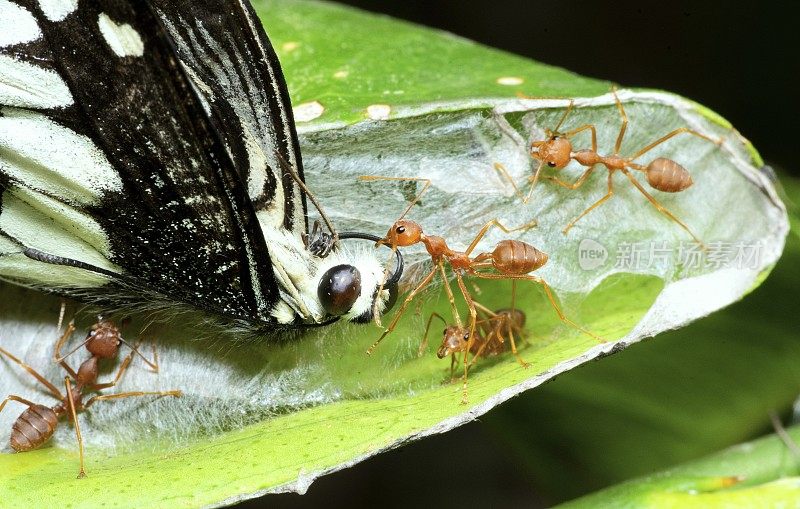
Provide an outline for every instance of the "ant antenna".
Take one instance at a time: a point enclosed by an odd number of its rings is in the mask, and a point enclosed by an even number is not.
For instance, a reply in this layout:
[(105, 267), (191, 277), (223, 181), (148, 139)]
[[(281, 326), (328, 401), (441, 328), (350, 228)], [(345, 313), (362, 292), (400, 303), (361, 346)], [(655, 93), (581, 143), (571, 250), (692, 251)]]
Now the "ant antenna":
[(571, 112), (574, 106), (574, 100), (570, 98), (568, 105), (566, 109), (555, 128), (551, 131), (548, 130), (551, 136), (555, 135), (556, 137), (559, 133), (559, 130), (566, 119)]
[[(416, 177), (399, 177), (363, 175), (358, 177), (359, 180), (366, 181), (382, 180), (397, 181), (413, 181), (424, 182), (423, 188), (414, 198), (395, 222), (401, 220), (406, 216), (413, 206), (419, 202), (421, 198), (427, 191), (431, 184), (431, 180), (426, 178)], [(378, 296), (383, 290), (387, 279), (389, 275), (389, 264), (391, 260), (391, 255), (384, 265), (384, 276), (378, 289)], [(373, 302), (373, 315), (375, 324), (380, 327), (382, 324), (378, 310), (378, 298)], [(397, 250), (397, 246), (390, 246), (393, 253)]]

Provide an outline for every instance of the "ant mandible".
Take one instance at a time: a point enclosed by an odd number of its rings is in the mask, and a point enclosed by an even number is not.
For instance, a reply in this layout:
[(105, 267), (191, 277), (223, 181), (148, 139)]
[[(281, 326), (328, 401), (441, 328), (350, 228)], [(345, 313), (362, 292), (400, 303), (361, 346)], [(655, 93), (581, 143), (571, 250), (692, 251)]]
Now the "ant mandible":
[[(644, 173), (650, 187), (663, 192), (674, 193), (683, 191), (693, 184), (693, 179), (687, 170), (674, 160), (661, 157), (655, 159), (645, 166), (634, 161), (657, 146), (680, 134), (689, 134), (706, 140), (718, 145), (722, 143), (721, 139), (716, 141), (701, 133), (686, 127), (677, 128), (639, 150), (629, 157), (620, 156), (620, 148), (627, 130), (628, 118), (615, 89), (613, 94), (622, 122), (612, 154), (605, 156), (598, 153), (596, 127), (592, 124), (586, 124), (562, 133), (558, 131), (572, 110), (575, 103), (572, 99), (554, 130), (546, 130), (546, 140), (532, 141), (530, 152), (532, 157), (541, 161), (530, 180), (530, 188), (527, 196), (523, 199), (518, 187), (502, 164), (495, 163), (494, 168), (510, 182), (516, 193), (526, 204), (529, 199), (545, 165), (560, 171), (573, 160), (587, 168), (574, 183), (568, 183), (551, 176), (544, 177), (569, 190), (577, 189), (586, 182), (598, 164), (605, 166), (608, 171), (607, 182), (607, 193), (570, 222), (562, 231), (565, 234), (581, 219), (611, 198), (614, 194), (612, 177), (615, 171), (621, 172), (631, 183), (659, 212), (678, 224), (701, 246), (706, 247), (686, 224), (662, 205), (648, 192), (631, 172), (633, 170)], [(587, 130), (591, 133), (591, 149), (575, 150), (570, 140), (574, 135)]]

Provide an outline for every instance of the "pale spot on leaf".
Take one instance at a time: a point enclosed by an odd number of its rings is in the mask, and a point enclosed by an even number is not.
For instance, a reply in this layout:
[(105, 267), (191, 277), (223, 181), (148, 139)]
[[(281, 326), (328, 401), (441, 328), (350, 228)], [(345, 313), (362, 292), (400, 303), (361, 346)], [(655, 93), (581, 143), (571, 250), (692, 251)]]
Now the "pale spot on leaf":
[(342, 70), (335, 72), (332, 76), (337, 79), (342, 79), (346, 78), (349, 74), (349, 71), (343, 70)]
[(376, 120), (383, 120), (388, 119), (391, 112), (391, 106), (384, 104), (375, 104), (367, 107), (367, 115), (369, 119)]
[(295, 120), (298, 122), (307, 122), (315, 119), (319, 117), (323, 114), (325, 109), (323, 105), (317, 101), (302, 103), (293, 108)]
[(281, 45), (281, 49), (285, 52), (291, 52), (295, 50), (300, 46), (300, 42), (295, 42), (291, 41), (293, 42), (288, 42), (284, 43)]
[(497, 84), (508, 86), (515, 86), (520, 85), (524, 83), (524, 79), (519, 77), (509, 76), (501, 77), (496, 80)]

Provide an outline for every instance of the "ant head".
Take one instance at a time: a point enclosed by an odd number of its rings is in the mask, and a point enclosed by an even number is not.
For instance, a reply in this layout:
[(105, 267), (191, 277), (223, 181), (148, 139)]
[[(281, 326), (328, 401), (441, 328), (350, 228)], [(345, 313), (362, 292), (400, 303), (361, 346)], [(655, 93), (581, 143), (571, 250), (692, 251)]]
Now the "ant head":
[(92, 355), (101, 358), (112, 358), (116, 356), (118, 352), (120, 344), (122, 343), (120, 329), (111, 321), (98, 316), (98, 321), (93, 325), (87, 335), (86, 348)]
[(415, 222), (410, 220), (401, 219), (394, 223), (387, 233), (384, 239), (380, 239), (379, 243), (388, 245), (393, 248), (410, 246), (422, 241), (423, 233), (421, 226)]
[(443, 339), (442, 343), (437, 351), (437, 357), (441, 359), (451, 354), (466, 350), (469, 340), (469, 329), (464, 327), (454, 326), (448, 326), (443, 332)]
[(564, 168), (569, 162), (571, 158), (572, 148), (571, 142), (566, 138), (553, 133), (549, 133), (548, 139), (543, 141), (536, 141), (531, 144), (531, 156), (542, 161), (549, 166), (558, 169)]

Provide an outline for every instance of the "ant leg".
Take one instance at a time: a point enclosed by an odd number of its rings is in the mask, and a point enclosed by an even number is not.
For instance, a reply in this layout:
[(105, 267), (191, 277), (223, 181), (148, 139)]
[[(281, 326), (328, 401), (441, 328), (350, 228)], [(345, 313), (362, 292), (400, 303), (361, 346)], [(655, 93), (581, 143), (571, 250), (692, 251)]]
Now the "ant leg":
[(591, 131), (591, 141), (592, 151), (596, 153), (597, 151), (597, 139), (596, 128), (594, 124), (586, 124), (584, 125), (566, 132), (561, 135), (566, 138), (570, 138), (579, 133), (588, 129)]
[(53, 361), (59, 363), (63, 360), (68, 357), (88, 342), (88, 338), (75, 348), (65, 355), (61, 356), (61, 349), (76, 330), (73, 319), (68, 324), (63, 334), (59, 338), (54, 348)]
[(469, 331), (470, 335), (469, 342), (469, 346), (471, 346), (473, 341), (473, 336), (476, 328), (477, 318), (477, 310), (475, 304), (464, 283), (463, 278), (458, 271), (454, 271), (458, 285), (465, 300), (468, 306), (470, 315), (470, 327)]
[(631, 182), (646, 198), (658, 211), (681, 226), (701, 247), (705, 251), (707, 251), (707, 246), (692, 232), (690, 228), (667, 209), (660, 204), (653, 196), (649, 194), (633, 175), (627, 170), (623, 169), (622, 171)]
[(137, 350), (138, 344), (131, 347), (131, 351), (124, 359), (117, 372), (113, 381), (99, 384), (94, 384), (90, 386), (90, 390), (97, 391), (113, 387), (117, 384), (124, 374), (132, 361), (134, 354)]
[(388, 327), (376, 341), (371, 345), (367, 351), (367, 354), (370, 355), (378, 345), (387, 335), (393, 331), (402, 315), (415, 296), (425, 287), (431, 282), (436, 273), (441, 263), (438, 263), (420, 283), (417, 287), (408, 294), (401, 307), (397, 311), (392, 321)]
[(561, 180), (556, 177), (550, 176), (544, 177), (548, 180), (552, 181), (557, 184), (568, 189), (573, 190), (578, 188), (583, 185), (594, 170), (595, 166), (590, 166), (574, 183), (570, 184)]
[(517, 350), (516, 344), (513, 331), (509, 325), (508, 330), (508, 334), (510, 342), (512, 353), (515, 357), (520, 365), (524, 368), (528, 368), (531, 364), (525, 361), (524, 361), (520, 355)]
[(614, 154), (615, 155), (619, 154), (622, 142), (627, 129), (628, 123), (628, 117), (618, 96), (615, 89), (613, 89), (612, 93), (614, 97), (616, 105), (622, 119), (622, 122), (615, 145)]
[(0, 348), (0, 352), (22, 368), (48, 389), (49, 391), (56, 399), (62, 400), (65, 398), (56, 387), (30, 366), (13, 355), (1, 347)]
[(513, 326), (510, 320), (515, 315), (516, 305), (516, 280), (512, 280), (512, 287), (511, 312), (509, 316), (508, 325), (507, 329), (512, 351), (512, 353), (523, 368), (528, 368), (530, 364), (522, 359), (518, 353), (514, 336)]
[(614, 193), (613, 190), (613, 172), (609, 171), (607, 179), (607, 187), (608, 191), (607, 194), (597, 201), (569, 223), (562, 231), (563, 234), (567, 234), (570, 229), (582, 218), (593, 210), (601, 205), (612, 197)]
[(516, 281), (512, 279), (512, 289), (511, 308), (512, 314), (513, 314), (516, 308)]
[(774, 430), (784, 444), (794, 457), (796, 461), (800, 460), (800, 448), (797, 444), (787, 432), (776, 412), (773, 410), (768, 413)]
[(15, 401), (26, 405), (30, 407), (36, 406), (36, 404), (28, 400), (18, 396), (14, 395), (8, 395), (0, 404), (0, 413), (9, 401)]
[(431, 185), (431, 180), (426, 178), (416, 177), (402, 177), (376, 176), (364, 175), (357, 178), (364, 181), (373, 180), (405, 181), (417, 181), (425, 183), (422, 189), (406, 208), (398, 219), (398, 220), (403, 219), (410, 210), (422, 197)]
[(62, 326), (65, 315), (66, 309), (66, 300), (62, 297), (60, 307), (59, 316), (57, 324), (57, 330), (61, 330), (61, 326)]
[(481, 346), (478, 350), (473, 356), (469, 364), (468, 368), (471, 368), (475, 362), (479, 359), (486, 347), (488, 346), (491, 339), (490, 337), (487, 337), (486, 340)]
[(144, 357), (144, 356), (138, 349), (139, 343), (132, 345), (120, 336), (120, 341), (131, 349), (131, 354), (136, 355), (151, 369), (153, 373), (159, 373), (160, 365), (159, 367), (158, 353), (155, 344), (151, 344), (153, 355), (153, 360), (151, 361)]
[(551, 289), (544, 279), (534, 275), (526, 274), (522, 275), (479, 273), (472, 274), (482, 279), (521, 280), (529, 280), (542, 286), (549, 301), (561, 321), (590, 336), (601, 343), (605, 343), (606, 341), (580, 326), (565, 316), (561, 309), (557, 303)]
[(507, 182), (511, 185), (514, 190), (515, 195), (520, 199), (521, 199), (525, 205), (527, 202), (526, 198), (522, 194), (519, 188), (516, 184), (511, 176), (505, 167), (502, 163), (495, 162), (493, 165), (495, 170), (502, 175)]
[(455, 303), (455, 299), (443, 264), (439, 263), (439, 267), (442, 278), (443, 284), (450, 304), (451, 312), (456, 323), (458, 327), (462, 327), (462, 322)]
[(491, 317), (496, 316), (496, 313), (485, 306), (476, 301), (472, 300), (477, 310), (483, 312), (486, 317), (486, 319), (481, 321), (485, 321), (490, 319)]
[(79, 447), (79, 455), (80, 469), (77, 478), (80, 479), (86, 477), (84, 462), (84, 451), (82, 438), (73, 395), (71, 384), (69, 376), (64, 379), (67, 397), (67, 401), (71, 417), (74, 424), (77, 440)]
[(130, 397), (153, 396), (161, 397), (170, 396), (179, 397), (183, 395), (182, 390), (173, 390), (169, 391), (141, 391), (127, 392), (99, 395), (95, 396), (89, 399), (84, 406), (84, 408), (88, 408), (96, 402), (99, 401), (104, 401), (128, 398)]
[(523, 204), (527, 204), (531, 197), (534, 189), (540, 177), (540, 174), (544, 166), (544, 160), (542, 159), (539, 164), (532, 177), (529, 178), (530, 184), (529, 192), (523, 200)]
[(428, 319), (424, 335), (423, 340), (420, 345), (418, 351), (418, 356), (422, 356), (427, 347), (428, 341), (428, 336), (431, 325), (434, 318), (439, 318), (447, 327), (447, 322), (437, 312), (433, 312)]
[(61, 356), (61, 349), (67, 340), (72, 336), (76, 329), (74, 321), (70, 321), (62, 335), (57, 342), (54, 349), (53, 358), (54, 362), (58, 363), (67, 373), (75, 379), (77, 378), (76, 372), (66, 363), (65, 359), (77, 351), (77, 350), (86, 345), (90, 338), (89, 336), (81, 343), (65, 355)]
[(682, 127), (674, 130), (636, 152), (635, 154), (628, 158), (628, 161), (633, 161), (654, 148), (659, 145), (676, 136), (684, 133), (693, 135), (711, 142), (715, 144), (719, 145), (723, 142), (722, 137), (716, 141), (709, 137), (699, 132), (686, 127)]
[(470, 315), (469, 337), (465, 351), (464, 358), (464, 375), (462, 400), (462, 404), (467, 404), (467, 381), (469, 366), (467, 362), (471, 348), (474, 343), (474, 338), (477, 316), (477, 311), (470, 294), (467, 290), (460, 272), (454, 271), (460, 289), (469, 309)]
[(484, 224), (463, 254), (469, 256), (480, 241), (490, 229), (493, 226), (500, 228), (504, 233), (511, 233), (522, 230), (526, 230), (536, 226), (537, 222), (535, 220), (517, 227), (511, 228), (506, 227), (495, 218)]

